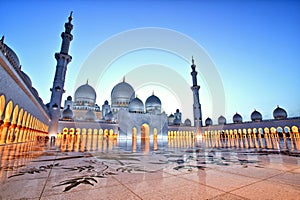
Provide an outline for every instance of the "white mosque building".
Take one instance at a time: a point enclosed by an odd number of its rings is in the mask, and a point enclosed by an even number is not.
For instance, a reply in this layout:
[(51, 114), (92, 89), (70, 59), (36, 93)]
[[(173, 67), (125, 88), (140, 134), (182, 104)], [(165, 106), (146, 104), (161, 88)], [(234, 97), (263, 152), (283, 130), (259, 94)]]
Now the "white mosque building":
[[(142, 100), (137, 97), (133, 88), (130, 84), (126, 82), (124, 77), (123, 81), (114, 86), (111, 92), (111, 106), (108, 100), (105, 101), (101, 108), (95, 103), (97, 95), (95, 89), (87, 83), (77, 88), (74, 95), (74, 101), (70, 95), (65, 102), (63, 111), (61, 113), (60, 123), (71, 121), (80, 124), (98, 123), (102, 126), (106, 124), (115, 124), (119, 133), (119, 136), (148, 138), (149, 137), (154, 137), (166, 135), (167, 137), (168, 125), (175, 124), (182, 125), (181, 118), (181, 114), (178, 110), (168, 118), (167, 114), (162, 111), (162, 107), (161, 100), (153, 93), (146, 100), (144, 105)], [(187, 126), (191, 126), (190, 120), (186, 119)]]
[(140, 138), (161, 138), (165, 136), (202, 136), (209, 137), (222, 135), (228, 137), (255, 137), (262, 136), (294, 138), (299, 138), (300, 117), (288, 117), (288, 113), (282, 108), (278, 106), (274, 109), (273, 114), (274, 119), (263, 119), (260, 111), (254, 110), (251, 115), (251, 121), (244, 121), (239, 113), (234, 114), (232, 119), (233, 123), (228, 123), (225, 117), (220, 116), (217, 123), (213, 123), (212, 119), (208, 118), (203, 122), (199, 93), (200, 87), (197, 83), (197, 73), (193, 58), (191, 68), (192, 84), (191, 88), (193, 96), (193, 105), (190, 105), (193, 110), (193, 125), (189, 118), (182, 122), (180, 111), (177, 109), (175, 113), (168, 116), (163, 112), (160, 99), (153, 94), (148, 97), (144, 104), (136, 95), (132, 86), (124, 79), (112, 89), (110, 103), (107, 99), (101, 107), (96, 104), (96, 90), (87, 82), (76, 89), (74, 97), (68, 96), (61, 110), (62, 98), (66, 77), (67, 67), (73, 58), (68, 54), (72, 37), (72, 12), (65, 24), (65, 30), (61, 35), (62, 39), (61, 50), (54, 55), (57, 61), (56, 70), (51, 91), (51, 98), (49, 103), (45, 105), (36, 90), (32, 85), (30, 78), (23, 71), (16, 53), (4, 42), (4, 36), (0, 41), (0, 73), (1, 81), (0, 102), (0, 144), (31, 141), (38, 137), (51, 137), (63, 134), (86, 135), (98, 136), (103, 135), (110, 135), (125, 139)]

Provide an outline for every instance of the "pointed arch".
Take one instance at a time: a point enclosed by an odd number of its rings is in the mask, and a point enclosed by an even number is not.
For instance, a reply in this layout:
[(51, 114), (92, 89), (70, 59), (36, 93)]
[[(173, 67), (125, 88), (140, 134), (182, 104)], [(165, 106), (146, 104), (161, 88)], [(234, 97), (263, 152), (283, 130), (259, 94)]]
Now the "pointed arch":
[(143, 125), (142, 123), (141, 130), (141, 138), (149, 138), (150, 136), (150, 128), (148, 124), (144, 123)]
[(11, 100), (7, 103), (5, 111), (4, 122), (10, 122), (11, 117), (13, 108), (13, 101)]
[(5, 97), (6, 96), (2, 95), (0, 97), (0, 122), (2, 120), (2, 116), (4, 112), (5, 106)]

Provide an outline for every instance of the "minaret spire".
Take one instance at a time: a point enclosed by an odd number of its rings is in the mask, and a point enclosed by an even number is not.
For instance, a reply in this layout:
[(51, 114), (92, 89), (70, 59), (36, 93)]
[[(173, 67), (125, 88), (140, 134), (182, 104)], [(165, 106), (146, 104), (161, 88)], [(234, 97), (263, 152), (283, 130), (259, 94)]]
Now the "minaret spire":
[(68, 18), (70, 24), (73, 18), (72, 17), (73, 11), (71, 11), (69, 17)]
[(67, 65), (71, 62), (72, 58), (68, 53), (69, 53), (70, 42), (73, 40), (73, 36), (71, 33), (73, 26), (71, 22), (72, 20), (72, 12), (71, 12), (67, 22), (65, 24), (65, 30), (61, 35), (62, 40), (61, 49), (59, 53), (55, 53), (55, 57), (57, 61), (56, 70), (53, 83), (53, 87), (50, 89), (52, 93), (51, 94), (51, 99), (49, 105), (49, 113), (51, 118), (50, 131), (49, 129), (50, 136), (54, 136), (57, 134), (58, 126), (58, 121), (60, 117), (60, 109), (61, 105), (62, 95), (64, 92), (64, 86), (66, 73), (67, 69)]
[(192, 56), (192, 64), (191, 66), (192, 70), (191, 74), (193, 83), (193, 85), (191, 88), (191, 89), (193, 93), (193, 106), (194, 124), (195, 128), (196, 126), (197, 132), (198, 133), (200, 133), (200, 130), (202, 126), (202, 114), (200, 101), (199, 96), (199, 91), (200, 87), (201, 86), (197, 85), (197, 75), (196, 66), (194, 62), (194, 58)]

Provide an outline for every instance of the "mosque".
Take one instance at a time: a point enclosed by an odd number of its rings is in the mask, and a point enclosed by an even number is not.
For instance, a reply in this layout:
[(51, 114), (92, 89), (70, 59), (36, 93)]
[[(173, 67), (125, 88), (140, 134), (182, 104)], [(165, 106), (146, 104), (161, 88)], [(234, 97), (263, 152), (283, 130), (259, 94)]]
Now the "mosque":
[(203, 122), (202, 117), (202, 111), (199, 94), (200, 87), (197, 82), (197, 75), (196, 66), (192, 58), (191, 68), (192, 84), (191, 88), (194, 102), (191, 106), (193, 110), (193, 120), (187, 119), (183, 122), (181, 118), (181, 112), (177, 109), (175, 113), (168, 115), (162, 111), (161, 100), (154, 93), (147, 98), (145, 102), (141, 101), (137, 96), (133, 87), (124, 79), (112, 88), (110, 101), (106, 100), (101, 107), (96, 104), (96, 90), (87, 82), (76, 89), (73, 97), (68, 96), (61, 108), (68, 65), (72, 60), (69, 51), (70, 44), (73, 40), (72, 12), (65, 24), (65, 30), (61, 35), (62, 39), (61, 50), (54, 55), (57, 62), (56, 70), (51, 91), (51, 98), (49, 103), (45, 104), (39, 96), (38, 92), (33, 86), (29, 76), (23, 71), (17, 55), (4, 41), (4, 36), (0, 41), (0, 81), (1, 85), (0, 96), (0, 144), (30, 141), (34, 140), (38, 137), (59, 137), (70, 134), (75, 135), (101, 135), (106, 137), (110, 136), (121, 139), (146, 138), (152, 140), (167, 137), (211, 137), (215, 136), (222, 137), (263, 137), (267, 135), (274, 137), (299, 138), (300, 117), (289, 117), (286, 111), (278, 106), (274, 109), (273, 114), (274, 119), (263, 119), (260, 111), (254, 110), (251, 115), (251, 121), (244, 122), (241, 115), (237, 113), (233, 115), (232, 123), (228, 123), (225, 117), (220, 116), (217, 123), (213, 123), (212, 119), (208, 118)]
[[(133, 88), (130, 84), (126, 82), (124, 77), (123, 81), (115, 85), (111, 92), (111, 106), (107, 100), (103, 104), (101, 108), (96, 104), (96, 99), (97, 95), (93, 87), (87, 83), (82, 85), (76, 89), (74, 96), (74, 102), (71, 96), (67, 97), (64, 106), (59, 123), (63, 128), (65, 123), (75, 122), (76, 125), (81, 127), (85, 126), (88, 128), (92, 124), (97, 124), (101, 127), (104, 127), (108, 124), (114, 126), (114, 130), (118, 130), (118, 135), (121, 137), (134, 137), (149, 138), (150, 134), (155, 137), (164, 135), (162, 133), (167, 133), (168, 127), (168, 118), (166, 114), (161, 111), (161, 102), (159, 98), (153, 94), (146, 99), (145, 104), (136, 96)], [(179, 119), (181, 123), (181, 117)]]

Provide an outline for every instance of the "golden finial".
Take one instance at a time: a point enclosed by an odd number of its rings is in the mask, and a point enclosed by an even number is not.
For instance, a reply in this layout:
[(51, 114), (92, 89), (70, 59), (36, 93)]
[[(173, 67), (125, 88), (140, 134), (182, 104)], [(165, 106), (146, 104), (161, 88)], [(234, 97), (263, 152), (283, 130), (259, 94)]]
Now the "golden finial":
[(2, 42), (0, 43), (4, 43), (4, 37), (5, 39), (4, 35), (2, 36), (0, 41)]
[(194, 65), (194, 59), (192, 55), (192, 65)]

